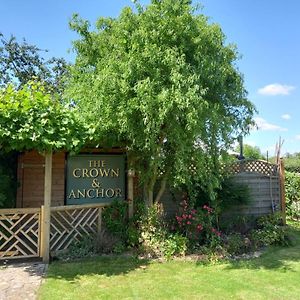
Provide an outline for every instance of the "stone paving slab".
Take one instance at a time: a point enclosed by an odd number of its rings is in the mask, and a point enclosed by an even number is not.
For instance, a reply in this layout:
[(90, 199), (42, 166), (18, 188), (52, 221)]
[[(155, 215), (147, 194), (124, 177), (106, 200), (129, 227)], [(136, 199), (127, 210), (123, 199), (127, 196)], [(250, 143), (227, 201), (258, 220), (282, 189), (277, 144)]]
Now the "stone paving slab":
[(4, 264), (0, 265), (0, 300), (35, 300), (37, 297), (37, 292), (46, 271), (47, 265), (40, 262), (9, 262)]

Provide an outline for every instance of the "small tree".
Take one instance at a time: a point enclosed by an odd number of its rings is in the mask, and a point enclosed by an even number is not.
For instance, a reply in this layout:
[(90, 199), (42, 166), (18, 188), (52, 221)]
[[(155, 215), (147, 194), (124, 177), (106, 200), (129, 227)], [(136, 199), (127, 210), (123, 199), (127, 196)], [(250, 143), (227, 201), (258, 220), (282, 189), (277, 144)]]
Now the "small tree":
[[(258, 160), (260, 159), (264, 160), (266, 159), (265, 157), (261, 152), (260, 148), (257, 146), (253, 146), (246, 144), (244, 144), (243, 147), (243, 154), (246, 159), (254, 159)], [(240, 150), (238, 146), (236, 149), (237, 153)]]
[(0, 87), (4, 87), (8, 84), (13, 84), (19, 88), (28, 83), (28, 81), (35, 79), (40, 82), (42, 82), (49, 91), (61, 94), (64, 88), (64, 78), (68, 71), (67, 67), (68, 65), (63, 58), (57, 58), (53, 57), (47, 60), (42, 56), (43, 52), (47, 52), (47, 50), (43, 50), (34, 45), (27, 43), (25, 38), (20, 44), (13, 35), (12, 37), (6, 39), (0, 31)]
[[(129, 167), (137, 170), (144, 185), (144, 200), (150, 205), (161, 198), (167, 182), (176, 185), (184, 184), (188, 186), (196, 175), (211, 193), (219, 183), (219, 159), (238, 134), (248, 132), (248, 127), (251, 122), (254, 106), (247, 100), (242, 77), (235, 64), (238, 54), (234, 45), (225, 45), (225, 37), (218, 25), (208, 24), (206, 16), (196, 13), (189, 0), (153, 0), (145, 9), (138, 4), (136, 11), (125, 7), (118, 18), (98, 18), (95, 31), (89, 30), (89, 23), (75, 15), (71, 23), (71, 28), (81, 35), (81, 39), (74, 42), (74, 47), (77, 53), (76, 63), (73, 68), (67, 95), (76, 101), (79, 108), (97, 126), (95, 139), (128, 148)], [(154, 187), (160, 181), (160, 188), (155, 198)]]

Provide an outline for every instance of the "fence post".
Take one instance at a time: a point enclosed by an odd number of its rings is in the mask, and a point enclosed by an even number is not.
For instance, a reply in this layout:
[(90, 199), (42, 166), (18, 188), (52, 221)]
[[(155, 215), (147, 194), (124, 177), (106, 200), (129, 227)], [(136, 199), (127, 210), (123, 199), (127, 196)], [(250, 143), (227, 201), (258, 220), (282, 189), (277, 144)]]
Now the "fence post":
[(44, 247), (43, 243), (44, 231), (43, 233), (44, 229), (43, 223), (44, 221), (44, 205), (41, 205), (40, 213), (39, 224), (40, 228), (39, 237), (39, 256), (43, 258), (44, 256)]
[(286, 222), (286, 207), (285, 190), (285, 175), (284, 162), (283, 158), (280, 158), (280, 163), (279, 167), (280, 171), (280, 181), (281, 199), (281, 208), (283, 223), (285, 226)]
[(41, 237), (41, 241), (43, 260), (44, 263), (49, 263), (50, 241), (50, 217), (51, 217), (50, 213), (51, 199), (52, 177), (52, 152), (45, 154), (45, 162), (44, 195), (44, 204), (42, 212)]
[(127, 186), (127, 190), (128, 196), (127, 194), (128, 206), (128, 215), (130, 219), (133, 215), (133, 209), (134, 191), (134, 178), (135, 174), (134, 170), (130, 169), (128, 171)]

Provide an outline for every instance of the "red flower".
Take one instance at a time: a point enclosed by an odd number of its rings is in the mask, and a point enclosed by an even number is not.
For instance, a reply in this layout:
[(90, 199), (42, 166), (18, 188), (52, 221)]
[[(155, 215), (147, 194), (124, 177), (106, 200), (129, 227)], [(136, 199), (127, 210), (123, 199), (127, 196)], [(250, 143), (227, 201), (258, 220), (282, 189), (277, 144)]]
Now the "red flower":
[(201, 231), (203, 228), (204, 227), (200, 224), (198, 224), (196, 228), (197, 228), (198, 231)]

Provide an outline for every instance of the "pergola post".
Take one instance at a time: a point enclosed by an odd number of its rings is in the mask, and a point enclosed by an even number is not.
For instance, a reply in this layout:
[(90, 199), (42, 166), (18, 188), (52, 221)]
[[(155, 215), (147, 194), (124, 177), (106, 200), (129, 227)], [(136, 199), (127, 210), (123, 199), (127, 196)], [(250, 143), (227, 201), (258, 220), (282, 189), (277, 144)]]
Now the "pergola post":
[(52, 152), (49, 152), (45, 154), (45, 166), (44, 189), (44, 204), (42, 207), (42, 220), (41, 229), (42, 227), (41, 234), (41, 250), (42, 250), (41, 254), (43, 258), (43, 262), (45, 263), (49, 263), (50, 243), (50, 221), (51, 213), (50, 215), (51, 200), (52, 178)]
[(279, 165), (280, 173), (280, 181), (281, 199), (281, 210), (282, 214), (283, 224), (286, 225), (286, 207), (285, 190), (285, 171), (284, 162), (283, 158), (280, 158), (280, 167)]
[(128, 215), (130, 219), (133, 215), (133, 209), (134, 191), (134, 178), (135, 174), (134, 170), (130, 169), (128, 170), (127, 181), (127, 191), (128, 209)]

